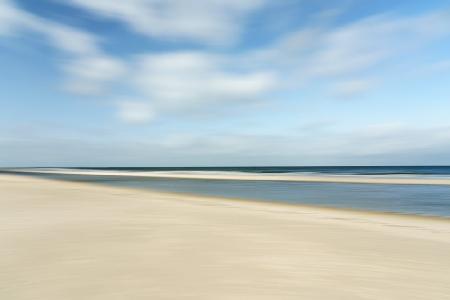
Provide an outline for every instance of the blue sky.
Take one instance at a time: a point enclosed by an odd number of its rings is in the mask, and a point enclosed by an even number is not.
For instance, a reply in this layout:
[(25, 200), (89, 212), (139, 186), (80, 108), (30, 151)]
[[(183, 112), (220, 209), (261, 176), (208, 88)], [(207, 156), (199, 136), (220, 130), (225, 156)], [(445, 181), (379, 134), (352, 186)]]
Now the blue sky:
[(140, 0), (118, 1), (95, 0), (0, 0), (0, 166), (187, 166), (220, 165), (384, 165), (450, 164), (450, 1), (329, 1), (291, 0), (279, 1), (257, 0)]

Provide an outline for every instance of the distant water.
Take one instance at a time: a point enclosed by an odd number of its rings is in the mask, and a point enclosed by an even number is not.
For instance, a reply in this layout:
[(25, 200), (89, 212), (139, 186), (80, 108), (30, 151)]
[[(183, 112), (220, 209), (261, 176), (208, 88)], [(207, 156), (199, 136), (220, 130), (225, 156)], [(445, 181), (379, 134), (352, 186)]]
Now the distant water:
[(131, 171), (129, 175), (117, 175), (111, 176), (95, 175), (55, 174), (45, 174), (41, 173), (32, 175), (61, 180), (92, 182), (115, 186), (204, 195), (254, 200), (323, 206), (329, 207), (359, 209), (364, 210), (410, 214), (450, 217), (450, 185), (403, 185), (348, 183), (293, 182), (273, 181), (221, 180), (187, 179), (157, 178), (132, 176), (133, 171), (181, 171), (231, 171), (267, 173), (293, 172), (324, 173), (330, 174), (389, 175), (442, 176), (450, 175), (450, 167), (247, 167), (243, 168), (108, 168), (107, 170)]
[(435, 176), (446, 175), (450, 176), (450, 166), (264, 166), (260, 167), (256, 166), (249, 166), (245, 167), (120, 167), (98, 168), (74, 168), (72, 169), (91, 170), (128, 171), (130, 172), (137, 171), (204, 171), (227, 172), (267, 173), (308, 173), (347, 175), (433, 175)]

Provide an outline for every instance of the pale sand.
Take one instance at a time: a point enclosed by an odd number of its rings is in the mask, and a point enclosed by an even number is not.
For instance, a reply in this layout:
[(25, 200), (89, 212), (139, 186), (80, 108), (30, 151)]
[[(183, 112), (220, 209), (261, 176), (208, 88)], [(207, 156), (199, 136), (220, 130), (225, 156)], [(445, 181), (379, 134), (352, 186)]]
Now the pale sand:
[(34, 172), (38, 173), (63, 174), (93, 175), (112, 176), (133, 176), (142, 177), (165, 178), (194, 179), (225, 180), (243, 180), (266, 181), (286, 181), (309, 182), (324, 182), (347, 183), (387, 184), (411, 184), (415, 185), (419, 184), (428, 185), (450, 185), (450, 178), (446, 177), (414, 177), (400, 176), (396, 177), (390, 176), (375, 175), (371, 176), (367, 175), (340, 175), (336, 176), (330, 175), (302, 175), (298, 174), (292, 175), (285, 174), (255, 173), (231, 172), (187, 171), (186, 172), (176, 171), (160, 171), (144, 172), (140, 171), (132, 172), (110, 171), (103, 171), (99, 170), (93, 171), (66, 169), (33, 169), (23, 170), (17, 170), (19, 171)]
[(161, 193), (5, 175), (0, 175), (0, 299), (43, 299), (47, 300), (90, 299), (120, 300), (127, 299), (379, 299), (450, 299), (450, 221), (445, 219), (403, 216), (229, 200)]

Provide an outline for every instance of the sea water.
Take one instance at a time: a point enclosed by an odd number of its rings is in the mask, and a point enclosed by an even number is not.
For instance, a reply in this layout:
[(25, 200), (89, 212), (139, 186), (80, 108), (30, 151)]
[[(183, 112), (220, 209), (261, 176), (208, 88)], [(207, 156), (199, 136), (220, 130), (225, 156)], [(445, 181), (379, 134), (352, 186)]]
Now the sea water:
[(421, 178), (434, 177), (450, 177), (450, 167), (390, 167), (220, 167), (196, 168), (82, 168), (86, 171), (93, 170), (101, 170), (122, 171), (124, 175), (107, 176), (99, 175), (49, 174), (38, 173), (33, 175), (62, 180), (92, 182), (115, 186), (212, 196), (253, 200), (313, 205), (340, 208), (346, 208), (375, 211), (450, 217), (450, 185), (411, 185), (389, 184), (337, 183), (269, 181), (185, 179), (143, 177), (133, 176), (133, 172), (141, 171), (228, 172), (274, 173), (293, 173), (322, 174), (341, 176), (349, 175), (370, 176), (413, 176)]

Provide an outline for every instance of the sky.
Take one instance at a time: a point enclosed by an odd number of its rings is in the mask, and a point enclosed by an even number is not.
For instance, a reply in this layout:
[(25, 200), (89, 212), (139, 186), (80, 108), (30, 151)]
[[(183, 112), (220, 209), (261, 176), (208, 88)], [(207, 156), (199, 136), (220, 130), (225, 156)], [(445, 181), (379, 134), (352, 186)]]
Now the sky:
[(450, 1), (392, 0), (137, 0), (118, 1), (97, 0), (0, 0), (0, 167), (61, 166), (192, 166), (309, 165), (450, 165)]

